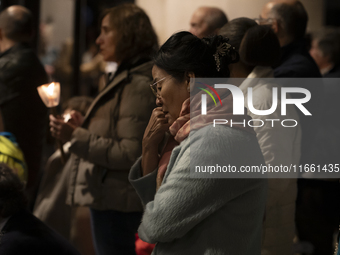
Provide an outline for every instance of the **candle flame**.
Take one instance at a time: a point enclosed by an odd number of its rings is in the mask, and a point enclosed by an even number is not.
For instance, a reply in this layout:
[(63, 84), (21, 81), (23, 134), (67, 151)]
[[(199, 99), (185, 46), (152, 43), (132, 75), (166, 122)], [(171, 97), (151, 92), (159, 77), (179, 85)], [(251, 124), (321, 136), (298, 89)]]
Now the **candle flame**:
[(54, 87), (55, 85), (53, 81), (52, 83), (48, 85), (47, 89), (47, 93), (50, 94), (48, 95), (52, 97), (54, 94)]
[(44, 84), (38, 87), (38, 92), (42, 100), (47, 107), (54, 107), (58, 105), (59, 104), (60, 94), (60, 83), (58, 82), (53, 82), (49, 84)]

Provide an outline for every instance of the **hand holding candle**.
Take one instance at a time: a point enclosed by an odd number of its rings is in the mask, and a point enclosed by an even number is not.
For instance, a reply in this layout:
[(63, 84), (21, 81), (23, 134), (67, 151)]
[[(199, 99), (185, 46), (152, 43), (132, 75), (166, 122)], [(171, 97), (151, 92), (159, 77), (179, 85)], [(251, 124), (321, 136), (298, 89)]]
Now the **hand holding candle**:
[(79, 112), (75, 110), (65, 110), (64, 115), (63, 113), (64, 122), (69, 123), (72, 125), (76, 127), (80, 127), (83, 123), (84, 119), (84, 116)]
[(64, 143), (65, 142), (70, 141), (71, 137), (73, 132), (76, 127), (69, 122), (65, 122), (63, 118), (51, 115), (49, 116), (50, 122), (50, 130), (53, 137), (60, 140)]
[[(51, 82), (53, 83), (41, 85), (37, 88), (39, 95), (46, 106), (46, 107), (50, 108), (52, 113), (54, 116), (54, 118), (57, 118), (57, 113), (56, 106), (58, 106), (60, 98), (60, 83), (56, 82)], [(61, 160), (64, 165), (65, 162), (65, 154), (63, 148), (62, 142), (59, 140), (57, 142), (59, 148), (61, 152)]]

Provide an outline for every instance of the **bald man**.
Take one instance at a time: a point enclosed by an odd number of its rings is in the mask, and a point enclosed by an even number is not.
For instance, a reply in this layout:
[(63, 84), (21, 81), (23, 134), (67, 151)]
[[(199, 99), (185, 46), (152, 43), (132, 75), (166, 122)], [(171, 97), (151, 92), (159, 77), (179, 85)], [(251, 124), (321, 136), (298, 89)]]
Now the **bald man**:
[(2, 117), (5, 131), (13, 133), (16, 137), (19, 145), (24, 153), (28, 169), (28, 180), (27, 187), (30, 191), (32, 203), (34, 191), (37, 187), (38, 173), (40, 169), (40, 162), (46, 124), (47, 110), (40, 98), (37, 92), (37, 86), (44, 84), (48, 82), (47, 76), (43, 67), (33, 50), (29, 48), (29, 43), (33, 34), (32, 15), (30, 11), (22, 6), (11, 6), (0, 13), (0, 110)]
[(300, 1), (290, 0), (278, 0), (269, 2), (263, 7), (259, 20), (260, 24), (266, 24), (271, 26), (278, 38), (283, 51), (280, 65), (275, 70), (275, 77), (294, 77), (298, 78), (317, 77), (321, 77), (320, 73), (316, 64), (309, 54), (306, 48), (306, 44), (304, 40), (308, 19), (308, 15), (304, 7)]
[(214, 35), (216, 35), (221, 27), (225, 25), (228, 21), (228, 20), (225, 14), (221, 9), (212, 7), (199, 7), (194, 13), (191, 19), (190, 24), (190, 32), (200, 38), (207, 37)]

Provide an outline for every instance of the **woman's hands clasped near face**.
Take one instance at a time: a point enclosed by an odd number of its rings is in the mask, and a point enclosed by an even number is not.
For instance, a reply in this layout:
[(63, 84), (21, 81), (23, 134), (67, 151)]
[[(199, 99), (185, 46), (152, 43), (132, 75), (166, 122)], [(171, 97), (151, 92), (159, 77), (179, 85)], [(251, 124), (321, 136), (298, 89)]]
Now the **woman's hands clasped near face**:
[(164, 112), (162, 111), (162, 107), (158, 107), (153, 110), (149, 122), (144, 133), (143, 141), (142, 146), (143, 146), (142, 153), (142, 160), (141, 164), (143, 173), (143, 175), (147, 175), (157, 169), (159, 160), (158, 150), (159, 146), (163, 139), (166, 133), (169, 129), (170, 124), (165, 116)]
[(168, 120), (165, 116), (164, 112), (162, 111), (162, 107), (158, 107), (153, 110), (150, 119), (145, 131), (143, 139), (143, 148), (158, 148), (159, 145), (162, 141), (166, 132), (169, 130), (170, 124), (169, 125)]
[[(159, 107), (155, 108), (152, 114), (144, 134), (143, 141), (142, 163), (141, 164), (144, 175), (151, 173), (158, 168), (158, 164), (160, 159), (159, 154), (159, 147), (166, 133), (179, 116), (183, 102), (190, 96), (189, 89), (189, 85), (190, 77), (184, 77), (183, 80), (179, 81), (160, 68), (155, 65), (152, 70), (152, 75), (154, 79), (151, 87), (156, 97), (156, 103)], [(158, 172), (157, 181), (158, 187), (161, 182), (165, 172)]]
[(72, 134), (74, 130), (74, 129), (82, 125), (83, 120), (83, 116), (79, 112), (75, 111), (72, 111), (67, 114), (64, 115), (64, 118), (60, 117), (61, 116), (56, 117), (52, 115), (49, 116), (50, 122), (50, 127), (51, 135), (57, 139), (61, 140), (64, 143), (71, 140)]

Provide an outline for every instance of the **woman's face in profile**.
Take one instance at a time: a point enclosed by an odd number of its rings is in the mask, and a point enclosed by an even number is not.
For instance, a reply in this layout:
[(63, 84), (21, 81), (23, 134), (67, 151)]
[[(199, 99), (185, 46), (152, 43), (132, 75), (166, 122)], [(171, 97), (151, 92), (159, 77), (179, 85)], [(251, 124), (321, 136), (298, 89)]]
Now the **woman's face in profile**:
[(115, 30), (111, 27), (109, 14), (103, 18), (101, 26), (101, 32), (97, 39), (96, 40), (96, 44), (98, 44), (100, 48), (100, 52), (102, 55), (105, 61), (112, 61), (117, 62), (116, 58), (115, 57), (116, 46), (115, 37)]
[(158, 80), (157, 87), (157, 95), (156, 104), (161, 107), (164, 113), (166, 118), (168, 119), (168, 123), (172, 124), (179, 116), (183, 102), (191, 95), (188, 91), (189, 83), (185, 80), (181, 82), (177, 81), (174, 77), (170, 76), (167, 72), (160, 68), (154, 65), (152, 71), (153, 78), (155, 84)]

